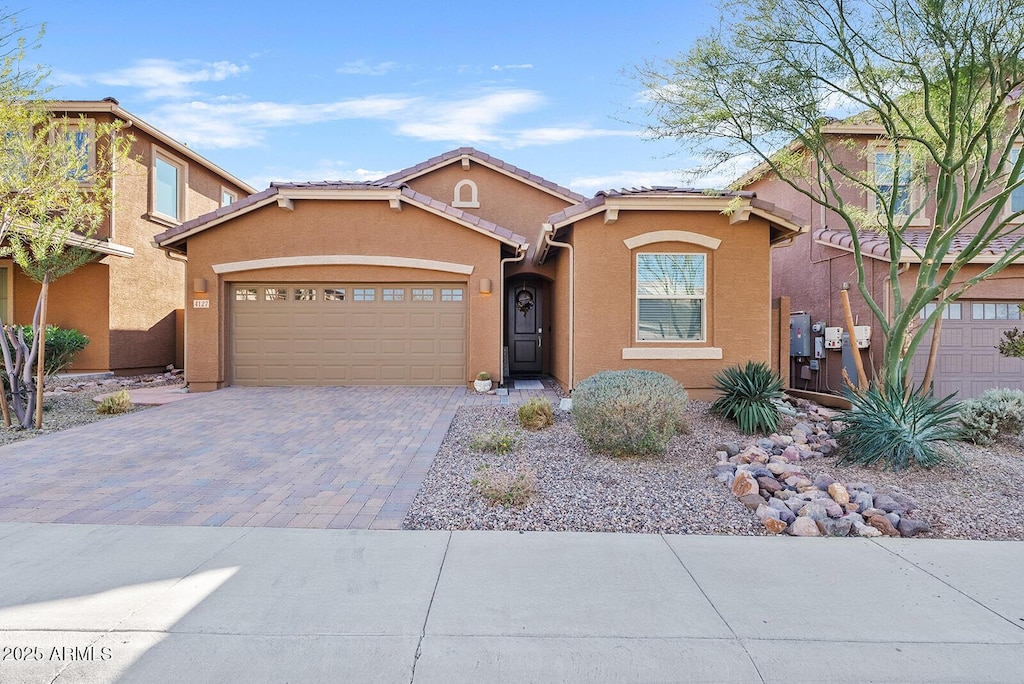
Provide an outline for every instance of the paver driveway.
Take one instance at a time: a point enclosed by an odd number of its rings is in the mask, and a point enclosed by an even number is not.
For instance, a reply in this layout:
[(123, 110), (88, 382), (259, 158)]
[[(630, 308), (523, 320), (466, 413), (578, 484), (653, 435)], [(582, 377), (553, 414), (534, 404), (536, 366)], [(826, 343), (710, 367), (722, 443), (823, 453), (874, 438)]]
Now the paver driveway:
[(426, 473), (466, 390), (462, 387), (283, 387), (279, 388), (230, 388), (172, 404), (45, 436), (0, 448), (0, 521), (332, 528), (398, 528)]

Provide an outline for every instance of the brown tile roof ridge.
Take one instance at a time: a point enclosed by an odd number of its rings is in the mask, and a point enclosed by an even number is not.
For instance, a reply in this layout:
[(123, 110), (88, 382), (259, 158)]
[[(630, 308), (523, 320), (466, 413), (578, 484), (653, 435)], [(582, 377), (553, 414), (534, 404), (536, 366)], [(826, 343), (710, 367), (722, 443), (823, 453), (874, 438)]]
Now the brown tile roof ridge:
[(272, 182), (270, 187), (286, 189), (401, 189), (405, 184), (398, 182), (386, 182), (382, 180), (358, 181), (344, 180), (330, 181), (327, 180), (323, 181), (289, 182)]
[(380, 182), (393, 182), (405, 180), (425, 170), (460, 158), (464, 155), (472, 157), (524, 179), (579, 202), (585, 201), (585, 197), (575, 191), (508, 163), (497, 157), (480, 151), (472, 147), (459, 147), (459, 148), (445, 152), (415, 165), (398, 171), (380, 179)]
[[(860, 247), (864, 253), (886, 259), (890, 257), (889, 241), (886, 234), (875, 231), (860, 231)], [(826, 227), (814, 230), (813, 239), (819, 242), (828, 243), (847, 250), (853, 250), (853, 236), (848, 229), (835, 229)], [(1020, 237), (1011, 235), (994, 239), (983, 251), (995, 255), (1003, 254), (1012, 248)], [(926, 246), (930, 230), (911, 230), (904, 233), (903, 242), (908, 246), (920, 250)], [(950, 253), (960, 253), (977, 233), (960, 233), (954, 237), (950, 247)]]
[(160, 243), (176, 236), (190, 231), (205, 224), (234, 212), (238, 211), (263, 201), (278, 194), (278, 188), (273, 185), (270, 187), (257, 193), (250, 195), (230, 204), (184, 222), (155, 236), (153, 241)]
[(470, 224), (480, 229), (521, 245), (530, 242), (527, 238), (497, 224), (449, 205), (403, 185), (402, 194), (409, 199), (452, 217)]
[(572, 206), (548, 217), (548, 222), (553, 224), (560, 223), (572, 217), (589, 211), (604, 204), (607, 198), (634, 196), (657, 196), (676, 195), (715, 198), (723, 197), (730, 198), (738, 197), (749, 200), (752, 206), (772, 214), (783, 220), (802, 225), (806, 222), (801, 218), (767, 200), (757, 198), (756, 193), (752, 191), (715, 190), (669, 186), (642, 186), (638, 187), (604, 190), (597, 192), (594, 197)]

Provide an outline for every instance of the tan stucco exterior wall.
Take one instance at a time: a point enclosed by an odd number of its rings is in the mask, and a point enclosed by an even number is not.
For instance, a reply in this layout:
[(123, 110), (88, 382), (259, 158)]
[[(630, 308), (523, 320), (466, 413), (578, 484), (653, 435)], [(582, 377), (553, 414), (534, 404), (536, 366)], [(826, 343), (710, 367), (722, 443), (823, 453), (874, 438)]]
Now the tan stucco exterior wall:
[[(75, 328), (90, 338), (90, 343), (76, 358), (71, 368), (76, 371), (104, 371), (109, 368), (108, 307), (108, 266), (103, 263), (89, 263), (51, 284), (49, 291), (47, 317), (48, 323), (64, 328)], [(40, 291), (40, 285), (15, 268), (13, 281), (14, 295), (14, 323), (21, 325), (31, 325)]]
[[(758, 218), (731, 227), (728, 217), (712, 212), (620, 211), (616, 224), (604, 225), (602, 213), (588, 218), (574, 225), (574, 244), (576, 252), (575, 357), (576, 383), (600, 370), (636, 368), (654, 370), (675, 377), (694, 397), (711, 397), (712, 375), (723, 367), (752, 360), (770, 363), (771, 318), (768, 223)], [(635, 324), (635, 252), (694, 253), (708, 255), (707, 343), (636, 342)], [(712, 236), (722, 241), (717, 251), (689, 243), (670, 242), (646, 245), (630, 252), (622, 240), (641, 234), (661, 230), (680, 230)], [(623, 348), (721, 348), (722, 359), (623, 360)]]
[(564, 209), (571, 203), (471, 160), (469, 171), (464, 170), (459, 162), (442, 167), (408, 182), (412, 189), (453, 206), (455, 186), (462, 180), (471, 180), (477, 185), (479, 207), (462, 207), (462, 210), (520, 234), (535, 245), (543, 222), (551, 215)]
[[(295, 200), (293, 212), (269, 205), (192, 237), (188, 241), (188, 284), (201, 277), (209, 282), (209, 291), (206, 295), (188, 293), (186, 305), (186, 378), (195, 391), (214, 390), (230, 382), (230, 360), (226, 355), (230, 303), (227, 292), (231, 282), (425, 282), (461, 282), (467, 284), (467, 383), (481, 370), (500, 378), (499, 314), (500, 296), (480, 294), (480, 280), (486, 278), (498, 283), (501, 243), (493, 238), (406, 203), (400, 213), (391, 210), (386, 201), (328, 200)], [(213, 264), (278, 257), (314, 255), (356, 255), (426, 259), (474, 266), (471, 275), (387, 266), (295, 266), (257, 269), (221, 275), (214, 272)], [(209, 309), (193, 309), (194, 299), (210, 299)]]

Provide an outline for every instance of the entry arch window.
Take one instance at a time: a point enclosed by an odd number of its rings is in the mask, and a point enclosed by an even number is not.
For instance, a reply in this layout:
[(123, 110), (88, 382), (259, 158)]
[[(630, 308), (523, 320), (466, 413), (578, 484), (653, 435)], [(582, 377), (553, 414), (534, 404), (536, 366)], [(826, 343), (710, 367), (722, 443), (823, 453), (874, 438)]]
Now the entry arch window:
[(150, 212), (153, 217), (174, 223), (179, 223), (184, 220), (187, 177), (187, 163), (165, 152), (154, 145), (152, 149), (151, 190), (151, 203)]
[(636, 258), (636, 338), (638, 342), (705, 342), (707, 338), (706, 324), (707, 272), (706, 255), (697, 253), (639, 253)]

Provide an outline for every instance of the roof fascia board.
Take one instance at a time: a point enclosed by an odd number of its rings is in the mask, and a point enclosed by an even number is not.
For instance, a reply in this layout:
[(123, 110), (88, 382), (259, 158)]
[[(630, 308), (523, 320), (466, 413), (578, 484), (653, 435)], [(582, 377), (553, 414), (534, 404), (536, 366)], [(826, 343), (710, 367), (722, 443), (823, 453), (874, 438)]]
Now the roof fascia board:
[[(605, 198), (604, 202), (593, 207), (586, 211), (575, 214), (553, 225), (556, 230), (560, 228), (605, 211), (614, 210), (617, 217), (619, 211), (710, 211), (723, 212), (735, 199), (731, 197), (695, 197), (663, 196), (659, 197), (643, 196), (641, 197), (625, 197)], [(735, 207), (735, 213), (741, 214), (745, 212), (756, 214), (773, 222), (789, 227), (797, 233), (803, 229), (771, 214), (753, 207), (749, 201), (744, 201)]]
[(452, 215), (423, 203), (419, 202), (412, 198), (399, 194), (401, 202), (406, 202), (423, 210), (463, 226), (488, 237), (490, 237), (510, 246), (518, 249), (528, 245), (528, 242), (525, 245), (486, 230), (479, 227), (470, 222), (458, 218)]
[(136, 127), (170, 147), (177, 153), (187, 157), (244, 190), (247, 194), (254, 194), (258, 191), (250, 185), (161, 131), (137, 116), (110, 102), (78, 101), (65, 101), (61, 100), (48, 103), (48, 108), (52, 111), (78, 111), (88, 113), (110, 113), (130, 123), (132, 127)]
[(160, 247), (169, 247), (190, 237), (229, 220), (263, 207), (269, 205), (278, 203), (279, 195), (272, 195), (258, 202), (251, 204), (202, 224), (188, 231), (174, 235), (157, 243)]

